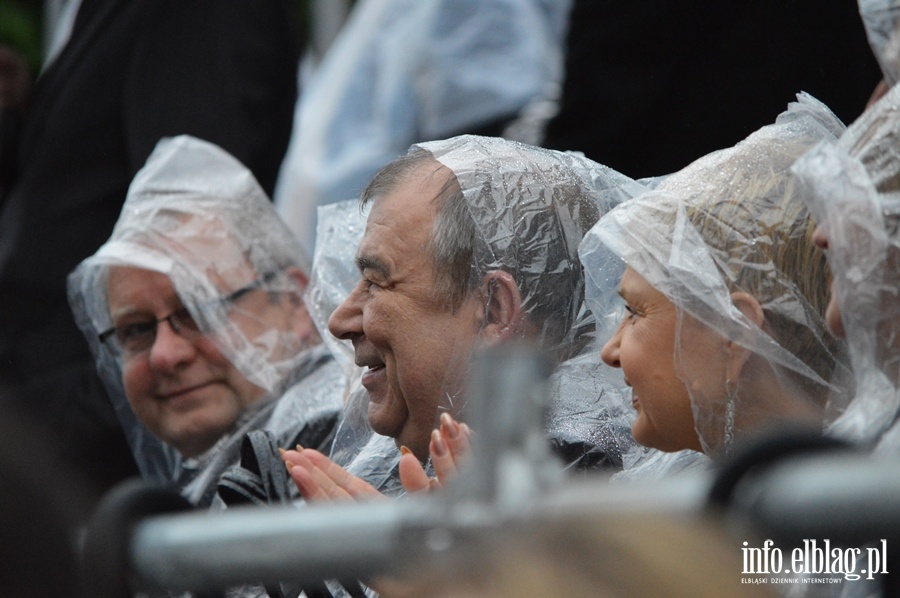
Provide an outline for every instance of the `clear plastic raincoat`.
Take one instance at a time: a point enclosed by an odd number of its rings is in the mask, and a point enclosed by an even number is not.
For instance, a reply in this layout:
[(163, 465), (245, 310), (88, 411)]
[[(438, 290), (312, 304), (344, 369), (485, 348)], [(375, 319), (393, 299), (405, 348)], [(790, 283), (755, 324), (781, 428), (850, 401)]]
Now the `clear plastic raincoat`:
[(357, 2), (348, 20), (321, 63), (304, 86), (296, 110), (294, 132), (275, 193), (276, 203), (289, 225), (311, 252), (315, 231), (316, 206), (355, 198), (377, 170), (405, 151), (414, 142), (469, 132), (501, 120), (511, 120), (530, 103), (555, 99), (562, 78), (564, 37), (571, 0), (367, 0)]
[[(323, 345), (307, 316), (302, 300), (302, 281), (309, 266), (307, 257), (249, 171), (221, 148), (191, 136), (162, 139), (131, 184), (121, 215), (109, 240), (92, 256), (84, 261), (69, 277), (70, 303), (78, 324), (87, 339), (144, 477), (179, 484), (190, 499), (200, 504), (210, 501), (218, 473), (236, 460), (242, 436), (250, 430), (264, 427), (289, 440), (305, 420), (339, 411), (342, 374)], [(259, 399), (246, 400), (246, 408), (228, 432), (204, 454), (187, 458), (155, 437), (135, 415), (123, 387), (123, 367), (129, 347), (142, 332), (113, 321), (110, 312), (109, 282), (111, 270), (127, 267), (166, 275), (186, 312), (174, 316), (178, 335), (197, 333), (210, 340), (238, 373), (259, 390)], [(313, 374), (320, 380), (314, 387), (302, 386), (304, 378)], [(136, 359), (145, 359), (151, 349), (138, 346)], [(160, 315), (148, 313), (140, 323)]]
[(881, 442), (883, 450), (896, 451), (900, 446), (900, 435), (895, 424), (900, 406), (900, 348), (897, 341), (900, 330), (900, 175), (900, 89), (895, 86), (849, 127), (839, 140), (824, 141), (797, 162), (793, 170), (806, 189), (805, 198), (815, 218), (828, 240), (828, 258), (834, 279), (832, 287), (856, 380), (855, 396), (846, 410), (830, 427), (830, 433), (869, 446)]
[(858, 0), (859, 11), (865, 28), (869, 44), (878, 62), (887, 84), (892, 87), (900, 78), (900, 22), (900, 3), (896, 0)]
[[(460, 218), (446, 216), (447, 221), (465, 221), (465, 233), (454, 236), (461, 254), (471, 249), (471, 261), (464, 274), (469, 293), (492, 271), (503, 271), (514, 278), (529, 327), (520, 336), (538, 343), (553, 359), (557, 367), (550, 383), (551, 396), (546, 427), (552, 441), (567, 460), (579, 466), (620, 465), (622, 453), (633, 443), (628, 432), (632, 415), (625, 402), (621, 375), (599, 363), (597, 340), (609, 335), (608, 321), (597, 323), (584, 303), (584, 276), (576, 251), (584, 233), (614, 205), (644, 189), (629, 178), (574, 153), (552, 151), (502, 139), (466, 135), (412, 146), (409, 155), (420, 153), (424, 161), (435, 161), (451, 171), (450, 184), (456, 195), (442, 200), (461, 207)], [(364, 391), (349, 407), (344, 421), (358, 424), (339, 431), (334, 450), (354, 454), (354, 440), (367, 437), (358, 429), (365, 426), (366, 400)], [(444, 410), (466, 420), (464, 387), (454, 374), (445, 376), (434, 422)], [(453, 361), (469, 359), (469, 347), (458, 348)], [(439, 214), (430, 238), (434, 241), (441, 219)], [(422, 202), (435, 199), (422, 196)]]
[[(366, 420), (367, 400), (366, 390), (361, 385), (362, 369), (355, 366), (352, 345), (326, 333), (323, 338), (341, 367), (348, 381), (345, 391), (344, 407), (329, 454), (330, 459), (351, 473), (365, 480), (385, 494), (394, 495), (402, 492), (396, 468), (400, 454), (393, 439), (374, 433)], [(312, 274), (306, 296), (310, 312), (320, 330), (327, 330), (328, 319), (335, 308), (344, 301), (356, 285), (360, 275), (355, 262), (357, 248), (364, 231), (368, 209), (361, 209), (357, 198), (319, 207), (316, 243)]]
[[(614, 209), (587, 234), (580, 251), (587, 274), (589, 302), (595, 313), (614, 313), (620, 301), (608, 277), (615, 263), (622, 261), (674, 304), (677, 314), (674, 353), (675, 373), (689, 393), (695, 431), (706, 455), (726, 455), (743, 434), (790, 418), (819, 424), (845, 401), (834, 381), (835, 374), (844, 375), (836, 339), (827, 331), (823, 317), (828, 276), (824, 255), (809, 243), (813, 226), (789, 170), (795, 160), (821, 139), (836, 139), (844, 127), (825, 106), (804, 93), (773, 124), (762, 128), (734, 147), (707, 155), (667, 178), (653, 190)], [(748, 294), (758, 305), (758, 312), (748, 300), (738, 306), (736, 293)], [(714, 355), (699, 348), (716, 346)]]

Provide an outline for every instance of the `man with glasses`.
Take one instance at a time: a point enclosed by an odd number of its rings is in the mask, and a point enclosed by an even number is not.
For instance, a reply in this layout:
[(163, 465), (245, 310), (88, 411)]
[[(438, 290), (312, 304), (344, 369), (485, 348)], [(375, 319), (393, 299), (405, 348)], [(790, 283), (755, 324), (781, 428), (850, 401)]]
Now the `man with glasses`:
[(132, 183), (111, 239), (69, 276), (69, 296), (75, 318), (87, 338), (144, 477), (178, 484), (187, 498), (198, 504), (211, 503), (220, 474), (238, 461), (242, 438), (251, 430), (269, 429), (275, 442), (326, 445), (338, 412), (345, 379), (322, 342), (302, 298), (307, 282), (308, 260), (249, 171), (221, 148), (189, 136), (163, 139)]

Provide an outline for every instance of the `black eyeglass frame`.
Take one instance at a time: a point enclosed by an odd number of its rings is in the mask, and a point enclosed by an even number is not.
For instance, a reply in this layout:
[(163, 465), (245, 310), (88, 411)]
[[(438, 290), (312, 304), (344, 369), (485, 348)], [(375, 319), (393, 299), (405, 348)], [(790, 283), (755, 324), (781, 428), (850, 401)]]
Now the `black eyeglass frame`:
[[(272, 281), (279, 273), (278, 271), (268, 271), (252, 282), (214, 301), (222, 305), (233, 304), (248, 293), (261, 288)], [(195, 321), (187, 307), (183, 306), (164, 316), (151, 321), (154, 325), (153, 331), (155, 343), (156, 331), (160, 322), (166, 321), (175, 333), (183, 337), (182, 331), (185, 326), (177, 324), (174, 318), (185, 319)], [(151, 319), (122, 326), (114, 326), (102, 332), (97, 335), (99, 341), (108, 346), (107, 341), (120, 330), (134, 325), (150, 325)], [(193, 329), (203, 334), (196, 322)]]

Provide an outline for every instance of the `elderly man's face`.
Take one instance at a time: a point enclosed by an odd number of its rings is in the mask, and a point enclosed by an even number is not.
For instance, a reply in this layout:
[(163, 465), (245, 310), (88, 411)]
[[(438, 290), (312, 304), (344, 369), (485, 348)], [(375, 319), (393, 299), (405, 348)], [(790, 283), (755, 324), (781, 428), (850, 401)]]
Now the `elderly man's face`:
[[(198, 333), (176, 332), (169, 321), (159, 321), (152, 345), (144, 351), (125, 353), (123, 360), (123, 382), (127, 397), (136, 415), (150, 431), (188, 457), (197, 456), (209, 448), (232, 427), (244, 408), (264, 395), (264, 390), (252, 383), (229, 362), (211, 339)], [(161, 319), (183, 307), (168, 276), (160, 273), (131, 267), (113, 267), (109, 276), (109, 307), (113, 325), (117, 327)]]
[(471, 296), (454, 312), (445, 307), (435, 288), (435, 273), (425, 249), (434, 221), (434, 199), (450, 172), (443, 167), (436, 173), (437, 163), (420, 166), (395, 189), (374, 201), (357, 257), (362, 279), (348, 298), (335, 310), (329, 322), (329, 329), (336, 337), (353, 341), (356, 365), (366, 368), (362, 381), (370, 396), (369, 422), (377, 433), (393, 437), (421, 458), (428, 456), (428, 443), (443, 393), (453, 394), (463, 381), (464, 367), (479, 332), (483, 314), (479, 302)]

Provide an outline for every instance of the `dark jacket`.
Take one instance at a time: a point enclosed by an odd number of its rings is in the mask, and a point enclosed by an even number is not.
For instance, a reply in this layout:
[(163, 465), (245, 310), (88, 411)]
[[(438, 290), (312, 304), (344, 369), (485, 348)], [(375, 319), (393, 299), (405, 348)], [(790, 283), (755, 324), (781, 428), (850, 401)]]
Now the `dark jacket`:
[(285, 0), (83, 0), (69, 43), (37, 81), (33, 101), (23, 121), (15, 149), (13, 179), (0, 204), (0, 366), (0, 387), (13, 387), (23, 406), (47, 425), (75, 463), (89, 467), (88, 475), (105, 486), (136, 470), (94, 369), (87, 346), (71, 317), (66, 294), (66, 276), (108, 238), (117, 219), (131, 179), (162, 136), (186, 133), (217, 143), (250, 168), (270, 194), (291, 132), (299, 45)]

